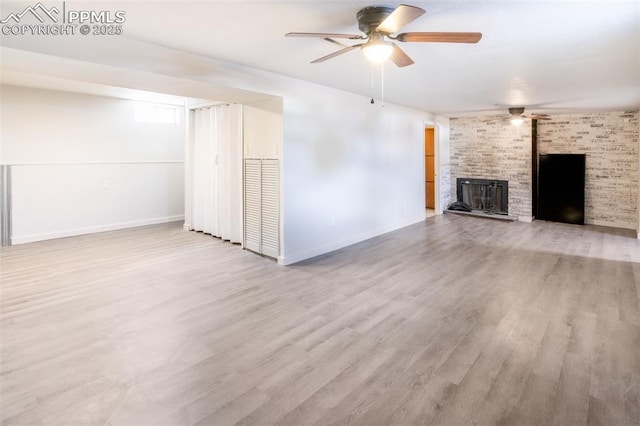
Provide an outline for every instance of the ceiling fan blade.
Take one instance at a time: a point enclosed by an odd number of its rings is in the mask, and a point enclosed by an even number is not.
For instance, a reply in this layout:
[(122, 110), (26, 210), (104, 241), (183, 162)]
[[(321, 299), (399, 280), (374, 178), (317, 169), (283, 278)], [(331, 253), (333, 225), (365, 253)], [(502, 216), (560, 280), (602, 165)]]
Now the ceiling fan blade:
[(337, 45), (343, 47), (349, 47), (349, 46), (344, 44), (340, 42), (327, 37), (324, 37), (326, 38), (322, 38), (326, 41)]
[(343, 54), (355, 49), (358, 48), (363, 45), (362, 42), (361, 44), (357, 44), (352, 46), (349, 46), (345, 48), (330, 54), (317, 59), (311, 62), (312, 63), (316, 63), (323, 62), (327, 60)]
[(307, 37), (330, 38), (336, 38), (357, 39), (364, 39), (367, 38), (361, 35), (346, 34), (336, 33), (316, 33), (294, 32), (290, 32), (286, 34), (285, 33), (285, 37)]
[(400, 47), (393, 43), (394, 48), (390, 58), (394, 63), (397, 67), (403, 67), (414, 64), (414, 62)]
[(412, 32), (408, 33), (404, 33), (400, 34), (395, 38), (399, 41), (404, 42), (438, 42), (461, 43), (477, 43), (482, 37), (482, 33), (472, 32)]
[(492, 123), (496, 122), (497, 123), (507, 123), (513, 117), (504, 117), (498, 116), (494, 116), (492, 117), (486, 118), (479, 121), (486, 123)]
[(416, 19), (425, 13), (424, 9), (418, 7), (402, 4), (401, 3), (376, 29), (376, 31), (389, 34), (397, 32), (403, 27)]
[(531, 119), (542, 120), (551, 120), (551, 118), (549, 115), (545, 114), (532, 114), (527, 117)]

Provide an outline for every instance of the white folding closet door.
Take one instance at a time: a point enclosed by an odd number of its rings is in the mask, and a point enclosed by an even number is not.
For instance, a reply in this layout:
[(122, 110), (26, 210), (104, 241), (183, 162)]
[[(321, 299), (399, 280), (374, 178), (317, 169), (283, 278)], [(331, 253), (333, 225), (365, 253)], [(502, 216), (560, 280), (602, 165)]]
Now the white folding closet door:
[(193, 148), (191, 156), (192, 171), (192, 228), (239, 244), (242, 240), (242, 105), (220, 105), (196, 110), (194, 116), (194, 128)]
[(218, 146), (218, 141), (216, 137), (216, 128), (219, 126), (216, 108), (207, 108), (208, 114), (206, 114), (207, 126), (206, 131), (209, 151), (203, 154), (202, 158), (207, 162), (208, 167), (207, 172), (209, 176), (208, 189), (207, 197), (209, 198), (209, 202), (206, 207), (207, 211), (205, 217), (206, 228), (203, 232), (208, 233), (215, 236), (219, 236), (218, 226), (219, 206), (218, 208), (219, 187)]
[[(193, 157), (190, 166), (190, 170), (189, 183), (191, 187), (192, 197), (194, 201), (191, 205), (191, 229), (198, 231), (202, 231), (203, 213), (203, 197), (202, 192), (205, 185), (202, 178), (202, 164), (196, 160), (196, 153), (201, 152), (201, 132), (200, 128), (202, 124), (202, 110), (195, 110), (192, 114), (192, 122), (193, 134), (191, 142), (190, 151)], [(196, 204), (195, 200), (199, 201)]]
[(216, 117), (216, 127), (214, 135), (216, 142), (215, 144), (218, 150), (217, 161), (219, 183), (216, 188), (217, 199), (216, 220), (215, 235), (220, 237), (224, 240), (229, 240), (229, 230), (230, 226), (229, 221), (230, 214), (229, 209), (229, 201), (230, 193), (228, 185), (230, 177), (228, 172), (229, 150), (230, 143), (229, 136), (229, 117), (226, 107), (219, 107), (214, 110)]
[(242, 242), (243, 234), (243, 146), (243, 116), (242, 105), (235, 104), (229, 106), (229, 146), (227, 168), (229, 175), (228, 189), (229, 197), (229, 241), (238, 243)]
[(192, 226), (194, 230), (211, 233), (212, 194), (211, 190), (212, 186), (213, 172), (211, 158), (212, 154), (211, 133), (211, 121), (209, 109), (201, 109), (195, 111), (194, 130), (194, 160), (192, 164), (193, 192), (193, 196), (194, 202), (192, 206), (192, 213), (193, 221)]

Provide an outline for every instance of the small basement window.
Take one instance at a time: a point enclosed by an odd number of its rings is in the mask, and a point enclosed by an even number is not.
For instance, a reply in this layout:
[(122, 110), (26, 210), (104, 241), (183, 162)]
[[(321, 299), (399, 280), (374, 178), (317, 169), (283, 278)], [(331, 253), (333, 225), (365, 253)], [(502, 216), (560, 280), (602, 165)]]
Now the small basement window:
[(141, 102), (137, 102), (135, 109), (135, 121), (139, 122), (159, 124), (179, 124), (180, 108), (172, 105), (154, 104)]

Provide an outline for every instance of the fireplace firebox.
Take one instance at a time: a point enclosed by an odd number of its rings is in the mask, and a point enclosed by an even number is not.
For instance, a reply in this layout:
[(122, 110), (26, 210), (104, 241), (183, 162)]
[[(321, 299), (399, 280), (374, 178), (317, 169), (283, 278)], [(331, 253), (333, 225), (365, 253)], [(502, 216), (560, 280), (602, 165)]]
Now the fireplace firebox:
[(466, 204), (474, 211), (479, 211), (485, 213), (493, 214), (508, 215), (508, 181), (466, 178), (456, 178), (457, 194), (457, 200)]

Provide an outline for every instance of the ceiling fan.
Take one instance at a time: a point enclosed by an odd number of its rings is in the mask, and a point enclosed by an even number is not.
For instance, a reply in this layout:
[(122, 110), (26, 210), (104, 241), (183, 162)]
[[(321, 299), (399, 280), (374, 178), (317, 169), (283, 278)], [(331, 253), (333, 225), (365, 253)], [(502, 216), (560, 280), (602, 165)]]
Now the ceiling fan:
[(494, 116), (480, 121), (488, 123), (499, 121), (508, 121), (512, 124), (518, 126), (523, 123), (525, 119), (532, 120), (551, 120), (551, 117), (547, 114), (524, 114), (525, 107), (508, 107), (509, 116)]
[(524, 114), (525, 107), (509, 107), (508, 111), (510, 115), (510, 120), (512, 124), (517, 125), (522, 123), (524, 119), (541, 120), (549, 120), (552, 118), (547, 114)]
[[(366, 35), (359, 35), (335, 33), (317, 33), (291, 32), (284, 35), (288, 37), (317, 37), (345, 47), (340, 50), (312, 61), (312, 63), (319, 63), (343, 54), (358, 48), (362, 49), (366, 57), (372, 62), (380, 63), (389, 58), (399, 67), (411, 65), (415, 62), (392, 40), (400, 42), (441, 42), (464, 43), (476, 43), (482, 38), (482, 34), (477, 32), (412, 32), (396, 34), (399, 30), (425, 13), (423, 8), (402, 4), (395, 8), (386, 6), (369, 6), (358, 11), (356, 15), (359, 29)], [(364, 42), (348, 46), (334, 40), (335, 39), (363, 40)]]

